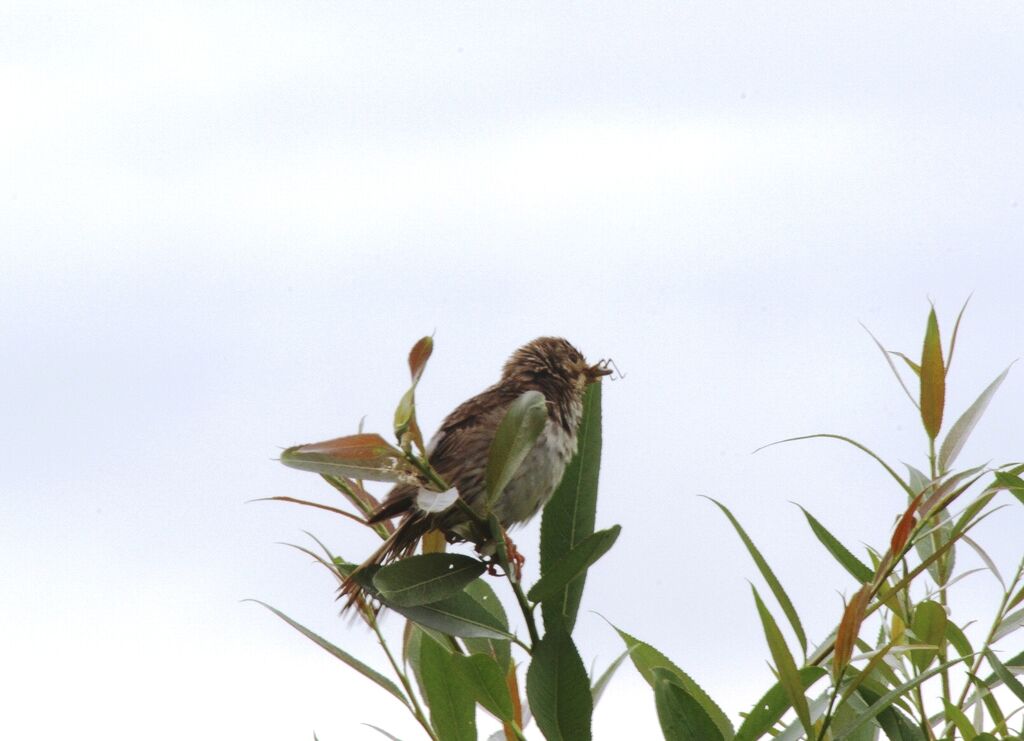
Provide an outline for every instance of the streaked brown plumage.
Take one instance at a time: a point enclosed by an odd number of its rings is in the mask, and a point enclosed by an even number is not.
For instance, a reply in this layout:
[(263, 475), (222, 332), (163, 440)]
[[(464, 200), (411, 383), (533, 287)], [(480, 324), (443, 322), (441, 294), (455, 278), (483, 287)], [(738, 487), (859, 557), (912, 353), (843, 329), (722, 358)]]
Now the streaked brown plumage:
[[(544, 395), (548, 408), (548, 421), (533, 448), (497, 499), (493, 510), (504, 528), (529, 520), (542, 507), (557, 486), (577, 446), (576, 434), (586, 385), (611, 372), (601, 364), (588, 365), (579, 351), (562, 338), (541, 337), (516, 350), (505, 364), (500, 381), (465, 402), (448, 415), (426, 449), (433, 469), (478, 513), (483, 511), (485, 496), (485, 473), (494, 434), (512, 402), (525, 392), (535, 389)], [(400, 516), (401, 520), (392, 535), (362, 565), (359, 569), (412, 555), (422, 535), (433, 529), (441, 530), (451, 541), (470, 540), (481, 546), (480, 535), (473, 532), (467, 515), (455, 506), (438, 513), (424, 512), (417, 504), (418, 486), (403, 483), (395, 486), (368, 521), (377, 522)], [(351, 605), (360, 588), (350, 577), (341, 590)]]

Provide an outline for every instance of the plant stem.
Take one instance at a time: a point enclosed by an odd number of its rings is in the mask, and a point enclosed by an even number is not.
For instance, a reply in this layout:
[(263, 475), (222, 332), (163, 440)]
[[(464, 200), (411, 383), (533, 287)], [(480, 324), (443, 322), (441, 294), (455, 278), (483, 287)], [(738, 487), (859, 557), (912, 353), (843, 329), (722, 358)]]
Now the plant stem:
[(841, 671), (834, 684), (834, 689), (827, 708), (821, 728), (816, 737), (818, 741), (824, 741), (826, 738), (826, 734), (833, 718), (832, 714), (835, 702), (838, 695), (840, 686), (847, 667), (844, 666)]
[(379, 628), (376, 619), (368, 621), (391, 665), (407, 694), (410, 703), (409, 708), (417, 720), (426, 731), (433, 741), (439, 740), (422, 710), (407, 675), (400, 667), (389, 648)]
[(496, 544), (496, 554), (515, 595), (528, 629), (531, 640), (531, 645), (534, 649), (540, 640), (532, 609), (509, 561), (507, 542), (507, 537), (496, 517), (492, 514), (490, 520), (490, 528)]
[[(989, 648), (999, 626), (1005, 617), (1008, 603), (1012, 596), (1014, 591), (1024, 575), (1024, 558), (1018, 566), (1016, 574), (1005, 592), (994, 620), (981, 649), (977, 654), (969, 673), (976, 675), (983, 660), (984, 651)], [(964, 710), (964, 703), (970, 688), (970, 683), (966, 681), (956, 705), (957, 709)]]

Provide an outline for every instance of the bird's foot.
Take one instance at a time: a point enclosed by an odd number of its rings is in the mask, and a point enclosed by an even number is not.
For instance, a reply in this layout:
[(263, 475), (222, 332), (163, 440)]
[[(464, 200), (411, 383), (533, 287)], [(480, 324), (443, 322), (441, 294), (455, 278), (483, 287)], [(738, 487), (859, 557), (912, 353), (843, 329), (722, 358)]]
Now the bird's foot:
[[(512, 568), (512, 576), (517, 583), (521, 581), (522, 568), (525, 563), (526, 559), (518, 550), (514, 543), (508, 535), (503, 529), (502, 535), (509, 564)], [(488, 554), (487, 565), (487, 573), (492, 576), (504, 576), (506, 572), (497, 570), (501, 564), (494, 553)]]

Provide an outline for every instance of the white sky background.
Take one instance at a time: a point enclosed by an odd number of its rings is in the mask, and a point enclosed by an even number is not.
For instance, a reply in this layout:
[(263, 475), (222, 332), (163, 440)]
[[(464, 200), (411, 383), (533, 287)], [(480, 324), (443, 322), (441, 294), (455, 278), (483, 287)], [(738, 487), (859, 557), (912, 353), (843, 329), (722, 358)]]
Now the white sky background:
[[(418, 393), (421, 423), (432, 429), (455, 404), (493, 382), (512, 349), (540, 334), (564, 334), (593, 359), (612, 356), (628, 377), (605, 386), (605, 448), (598, 526), (623, 525), (621, 540), (592, 573), (577, 633), (586, 662), (608, 663), (621, 649), (613, 632), (592, 610), (665, 651), (736, 718), (770, 683), (766, 648), (747, 585), (757, 572), (726, 521), (700, 493), (727, 502), (768, 557), (817, 641), (833, 626), (851, 582), (818, 544), (789, 500), (802, 502), (848, 544), (884, 544), (905, 498), (880, 469), (854, 450), (820, 440), (749, 453), (770, 440), (818, 431), (851, 434), (890, 460), (925, 466), (925, 443), (914, 413), (858, 320), (891, 347), (918, 354), (929, 298), (936, 302), (947, 339), (960, 303), (973, 291), (951, 375), (947, 424), (1010, 362), (1024, 353), (1024, 12), (1019, 4), (707, 3), (669, 4), (55, 4), (6, 2), (0, 10), (0, 349), (0, 696), (0, 737), (46, 739), (322, 739), (379, 738), (359, 722), (418, 737), (398, 703), (243, 597), (263, 598), (381, 669), (383, 658), (364, 632), (338, 621), (329, 578), (277, 540), (305, 544), (304, 528), (352, 560), (370, 551), (371, 539), (325, 512), (246, 500), (275, 494), (333, 499), (317, 478), (275, 464), (280, 447), (352, 433), (361, 417), (382, 433), (407, 382), (405, 355), (418, 336), (436, 331), (436, 350)], [(1024, 459), (1024, 370), (1015, 368), (959, 461), (964, 464)], [(595, 715), (596, 739), (658, 737), (652, 696), (631, 668), (623, 668)], [(979, 533), (1005, 572), (1015, 566), (1024, 518), (1016, 502)], [(996, 581), (983, 573), (961, 583), (952, 598), (954, 617), (990, 621)], [(536, 521), (517, 535), (536, 575)]]

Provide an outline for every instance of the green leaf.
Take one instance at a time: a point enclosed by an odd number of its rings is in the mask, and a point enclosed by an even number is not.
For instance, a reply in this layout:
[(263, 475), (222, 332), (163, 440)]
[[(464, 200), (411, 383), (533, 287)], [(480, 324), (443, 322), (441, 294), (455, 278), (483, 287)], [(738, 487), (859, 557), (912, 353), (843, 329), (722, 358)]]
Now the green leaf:
[(282, 463), (290, 467), (332, 476), (383, 481), (415, 480), (416, 472), (406, 460), (402, 452), (385, 441), (380, 435), (367, 433), (343, 437), (321, 442), (290, 447), (283, 451), (280, 459)]
[[(402, 741), (399, 738), (382, 729), (377, 726), (371, 724), (363, 723), (363, 725), (377, 732), (391, 741)], [(313, 741), (318, 741), (315, 736)]]
[(946, 633), (948, 617), (944, 607), (936, 601), (926, 600), (918, 603), (914, 610), (911, 627), (918, 642), (935, 647), (927, 649), (915, 649), (911, 651), (912, 662), (919, 672), (927, 668), (936, 658), (942, 646)]
[[(502, 630), (508, 631), (508, 619), (501, 603), (494, 591), (483, 579), (477, 579), (466, 587), (465, 591), (473, 600), (493, 617)], [(511, 648), (509, 640), (467, 637), (462, 639), (469, 653), (488, 655), (495, 659), (504, 672), (508, 671), (511, 661)]]
[(982, 393), (954, 424), (946, 435), (939, 452), (939, 470), (945, 472), (955, 460), (979, 420), (984, 413), (994, 394), (1006, 377), (1012, 365), (1004, 370)]
[(666, 741), (723, 741), (722, 734), (702, 706), (679, 685), (674, 674), (664, 669), (658, 668), (653, 670), (655, 678), (654, 692), (657, 712), (663, 735)]
[(1024, 626), (1024, 607), (1004, 617), (994, 632), (991, 642), (993, 644)]
[(452, 553), (430, 553), (406, 558), (383, 567), (373, 575), (373, 582), (383, 599), (390, 605), (413, 606), (431, 603), (451, 596), (462, 591), (464, 587), (482, 574), (486, 567), (482, 562), (469, 556)]
[[(792, 704), (783, 685), (779, 681), (753, 707), (736, 733), (735, 741), (754, 741), (763, 737), (782, 717)], [(798, 675), (802, 690), (807, 690), (822, 677), (827, 675), (827, 671), (819, 666), (810, 666), (799, 670)]]
[(929, 438), (934, 439), (938, 436), (942, 423), (945, 398), (945, 370), (937, 318), (933, 307), (930, 311), (922, 350), (920, 386), (920, 404), (922, 421)]
[(976, 729), (967, 717), (961, 710), (950, 703), (947, 699), (943, 698), (946, 719), (957, 727), (962, 737), (963, 741), (974, 741), (978, 734)]
[(420, 653), (420, 668), (426, 702), (429, 706), (431, 722), (441, 741), (477, 741), (474, 695), (462, 680), (462, 676), (455, 667), (453, 655), (431, 638), (423, 636)]
[[(1003, 734), (1007, 733), (1007, 725), (1005, 716), (995, 697), (989, 689), (980, 678), (968, 671), (964, 671), (971, 682), (979, 692), (982, 700), (991, 717), (994, 731)], [(974, 703), (974, 699), (969, 701), (967, 707)]]
[(963, 632), (953, 621), (949, 620), (946, 625), (946, 638), (960, 656), (965, 658), (974, 655), (974, 651), (969, 641)]
[[(881, 713), (892, 706), (894, 702), (906, 696), (909, 691), (941, 671), (962, 661), (964, 659), (958, 658), (953, 660), (945, 662), (915, 676), (908, 681), (892, 689), (872, 702), (872, 703), (864, 712), (859, 714), (853, 722), (834, 729), (834, 737), (841, 738), (854, 732), (864, 724), (878, 716), (881, 724)], [(867, 697), (865, 687), (861, 687), (859, 691)]]
[(513, 402), (498, 427), (491, 446), (485, 476), (488, 507), (489, 511), (498, 496), (512, 478), (530, 452), (544, 428), (548, 417), (546, 399), (540, 391), (531, 390), (524, 393)]
[(532, 602), (542, 602), (553, 597), (559, 597), (570, 582), (583, 573), (612, 547), (620, 533), (621, 527), (616, 525), (611, 528), (594, 533), (583, 540), (565, 556), (565, 558), (543, 575), (529, 590), (528, 597)]
[(848, 437), (829, 433), (819, 433), (810, 435), (801, 436), (780, 440), (763, 446), (753, 452), (757, 452), (766, 448), (784, 443), (812, 439), (835, 439), (845, 442), (862, 451), (882, 466), (897, 483), (912, 497), (916, 494), (905, 480), (901, 478), (892, 467), (887, 464), (881, 457), (865, 446)]
[(883, 355), (883, 356), (901, 387), (915, 407), (919, 407), (918, 402), (908, 388), (896, 368), (890, 356), (892, 354), (901, 356), (919, 376), (919, 368), (901, 353), (895, 353), (886, 350), (879, 341), (862, 322), (861, 325), (869, 335)]
[(475, 701), (501, 721), (513, 721), (514, 714), (513, 705), (505, 679), (505, 674), (492, 657), (481, 654), (465, 655), (453, 654), (454, 666), (462, 678), (464, 685), (468, 687)]
[(1024, 687), (1021, 683), (997, 657), (990, 649), (985, 649), (984, 654), (992, 667), (996, 675), (1011, 692), (1020, 700), (1024, 703)]
[[(927, 561), (937, 549), (949, 541), (953, 534), (953, 523), (947, 510), (942, 509), (935, 516), (940, 524), (929, 534), (915, 540), (915, 547), (922, 561)], [(930, 575), (937, 585), (945, 586), (953, 572), (956, 551), (955, 546), (949, 548), (942, 557), (933, 560), (927, 568)]]
[[(578, 448), (553, 496), (543, 510), (540, 541), (540, 558), (541, 574), (545, 575), (559, 564), (569, 552), (594, 532), (601, 451), (601, 383), (589, 384), (585, 394), (583, 415), (577, 432)], [(574, 627), (585, 584), (585, 573), (568, 584), (559, 599), (548, 598), (542, 605), (544, 625), (547, 630), (560, 623), (571, 633)]]
[[(926, 741), (924, 733), (901, 711), (893, 705), (889, 706), (877, 712), (877, 722), (890, 741)], [(851, 727), (856, 723), (861, 729), (865, 725), (858, 722), (863, 714), (868, 713), (868, 708), (860, 708), (856, 715), (843, 719), (841, 723), (837, 721), (834, 725), (839, 728)], [(862, 686), (857, 692), (865, 701), (874, 705), (882, 696), (879, 692), (875, 692), (866, 686)], [(849, 738), (859, 731), (855, 730), (850, 733), (842, 736), (836, 734), (836, 738)]]
[(414, 345), (409, 354), (408, 360), (412, 382), (410, 387), (405, 393), (399, 403), (394, 416), (394, 428), (396, 436), (404, 448), (408, 449), (410, 442), (415, 443), (420, 452), (425, 454), (425, 450), (422, 435), (415, 415), (415, 391), (433, 349), (433, 337), (425, 336)]
[(616, 658), (593, 684), (591, 691), (595, 708), (608, 684), (612, 677), (623, 662), (629, 655), (629, 650), (625, 651)]
[(807, 640), (798, 615), (788, 596), (766, 561), (745, 531), (727, 507), (713, 498), (706, 497), (720, 508), (727, 517), (740, 537), (779, 604), (791, 625), (805, 655), (807, 650)]
[(423, 693), (423, 683), (420, 668), (420, 659), (422, 642), (427, 635), (425, 629), (410, 620), (406, 620), (403, 635), (403, 663), (410, 668), (421, 694)]
[(307, 628), (296, 622), (286, 615), (270, 605), (258, 600), (246, 600), (262, 605), (319, 646), (393, 695), (404, 704), (408, 704), (406, 697), (398, 687), (389, 679)]
[(808, 735), (813, 731), (808, 704), (794, 659), (777, 624), (761, 599), (755, 587), (751, 585), (753, 594), (769, 648), (781, 683), (792, 706), (796, 712), (801, 724)]
[(1019, 476), (1003, 471), (997, 471), (995, 474), (996, 481), (999, 485), (999, 488), (1008, 490), (1014, 496), (1024, 505), (1024, 480)]
[(529, 705), (538, 726), (548, 741), (588, 741), (591, 737), (592, 696), (585, 668), (569, 633), (565, 629), (557, 628), (548, 630), (534, 649), (527, 675), (527, 694)]
[(490, 612), (481, 606), (465, 591), (430, 604), (411, 606), (393, 605), (384, 600), (384, 604), (405, 617), (425, 627), (434, 629), (452, 636), (467, 638), (485, 638), (507, 640), (513, 637)]
[(868, 583), (874, 578), (874, 572), (853, 554), (801, 505), (797, 505), (803, 512), (814, 534), (833, 556), (839, 564), (861, 583)]
[(693, 698), (697, 701), (712, 720), (724, 739), (730, 741), (735, 735), (731, 722), (721, 709), (704, 691), (695, 681), (657, 649), (625, 632), (616, 628), (628, 649), (632, 661), (643, 678), (653, 688), (656, 680), (655, 669), (664, 669), (675, 675), (677, 683)]

